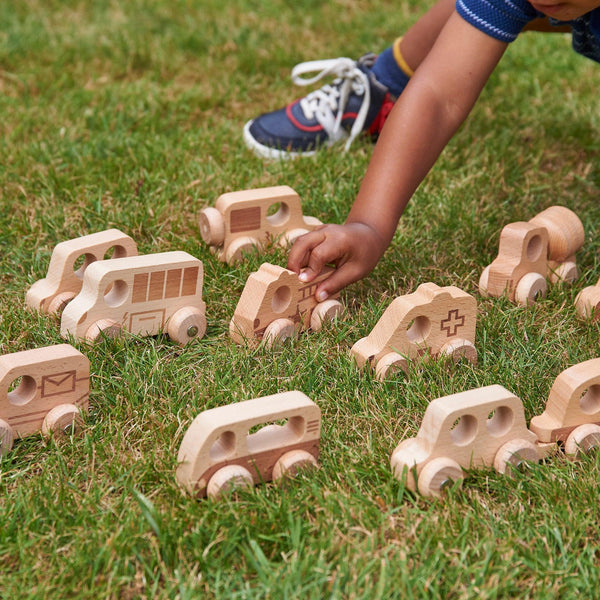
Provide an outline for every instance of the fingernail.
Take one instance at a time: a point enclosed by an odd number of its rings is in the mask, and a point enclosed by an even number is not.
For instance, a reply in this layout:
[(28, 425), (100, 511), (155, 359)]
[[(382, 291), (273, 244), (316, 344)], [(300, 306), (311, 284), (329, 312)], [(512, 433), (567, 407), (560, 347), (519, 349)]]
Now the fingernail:
[(317, 293), (317, 299), (320, 303), (328, 298), (328, 295), (326, 291), (321, 291)]
[(307, 274), (305, 271), (303, 271), (298, 275), (298, 279), (302, 282), (306, 282), (307, 280), (308, 275)]

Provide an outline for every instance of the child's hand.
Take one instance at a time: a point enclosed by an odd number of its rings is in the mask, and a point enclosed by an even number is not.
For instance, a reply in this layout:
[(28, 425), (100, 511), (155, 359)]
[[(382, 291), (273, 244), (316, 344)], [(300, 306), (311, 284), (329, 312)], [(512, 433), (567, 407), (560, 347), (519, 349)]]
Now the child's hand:
[(299, 279), (304, 282), (310, 282), (318, 275), (326, 264), (332, 263), (338, 268), (316, 288), (315, 295), (318, 301), (323, 301), (330, 295), (368, 274), (375, 266), (386, 248), (386, 244), (375, 230), (367, 224), (355, 222), (343, 225), (323, 225), (313, 231), (298, 238), (291, 249), (288, 259), (287, 268), (299, 274)]

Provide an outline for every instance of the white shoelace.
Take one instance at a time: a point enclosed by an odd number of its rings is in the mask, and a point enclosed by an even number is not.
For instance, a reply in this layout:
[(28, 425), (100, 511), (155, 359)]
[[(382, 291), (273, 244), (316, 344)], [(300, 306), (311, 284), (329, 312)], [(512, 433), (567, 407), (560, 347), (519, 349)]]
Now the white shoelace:
[[(346, 134), (341, 125), (342, 118), (351, 93), (364, 96), (360, 109), (348, 136), (344, 150), (348, 149), (355, 138), (362, 132), (370, 104), (370, 88), (368, 76), (358, 68), (354, 60), (342, 57), (341, 58), (306, 62), (296, 65), (292, 71), (291, 77), (294, 83), (301, 86), (308, 86), (329, 75), (334, 75), (338, 78), (330, 85), (325, 85), (300, 100), (300, 106), (307, 119), (315, 118), (324, 129), (332, 143), (344, 138)], [(318, 71), (317, 75), (311, 78), (302, 78), (301, 75)], [(337, 116), (333, 115), (337, 109)]]

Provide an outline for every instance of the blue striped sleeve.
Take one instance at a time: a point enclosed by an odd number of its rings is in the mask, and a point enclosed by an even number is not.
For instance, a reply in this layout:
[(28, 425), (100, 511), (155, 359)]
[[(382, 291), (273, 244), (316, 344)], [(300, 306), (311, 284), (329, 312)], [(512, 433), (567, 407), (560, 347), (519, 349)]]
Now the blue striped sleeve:
[(456, 9), (462, 18), (481, 31), (494, 38), (507, 43), (514, 41), (525, 25), (530, 21), (536, 18), (538, 12), (525, 0), (457, 0)]

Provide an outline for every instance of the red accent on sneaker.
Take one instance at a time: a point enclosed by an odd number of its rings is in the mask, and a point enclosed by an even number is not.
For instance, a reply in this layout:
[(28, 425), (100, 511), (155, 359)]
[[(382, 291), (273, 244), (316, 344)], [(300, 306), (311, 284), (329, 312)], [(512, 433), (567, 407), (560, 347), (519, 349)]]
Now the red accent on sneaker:
[(375, 135), (380, 133), (384, 125), (387, 118), (393, 107), (395, 102), (391, 94), (387, 93), (380, 109), (368, 130), (368, 134)]
[[(286, 106), (286, 115), (295, 127), (303, 131), (310, 132), (315, 132), (322, 131), (323, 127), (319, 124), (319, 125), (310, 126), (302, 125), (294, 116), (292, 112), (292, 107), (300, 101), (298, 100)], [(343, 113), (342, 121), (349, 118), (356, 119), (358, 115), (358, 113), (353, 112)]]

